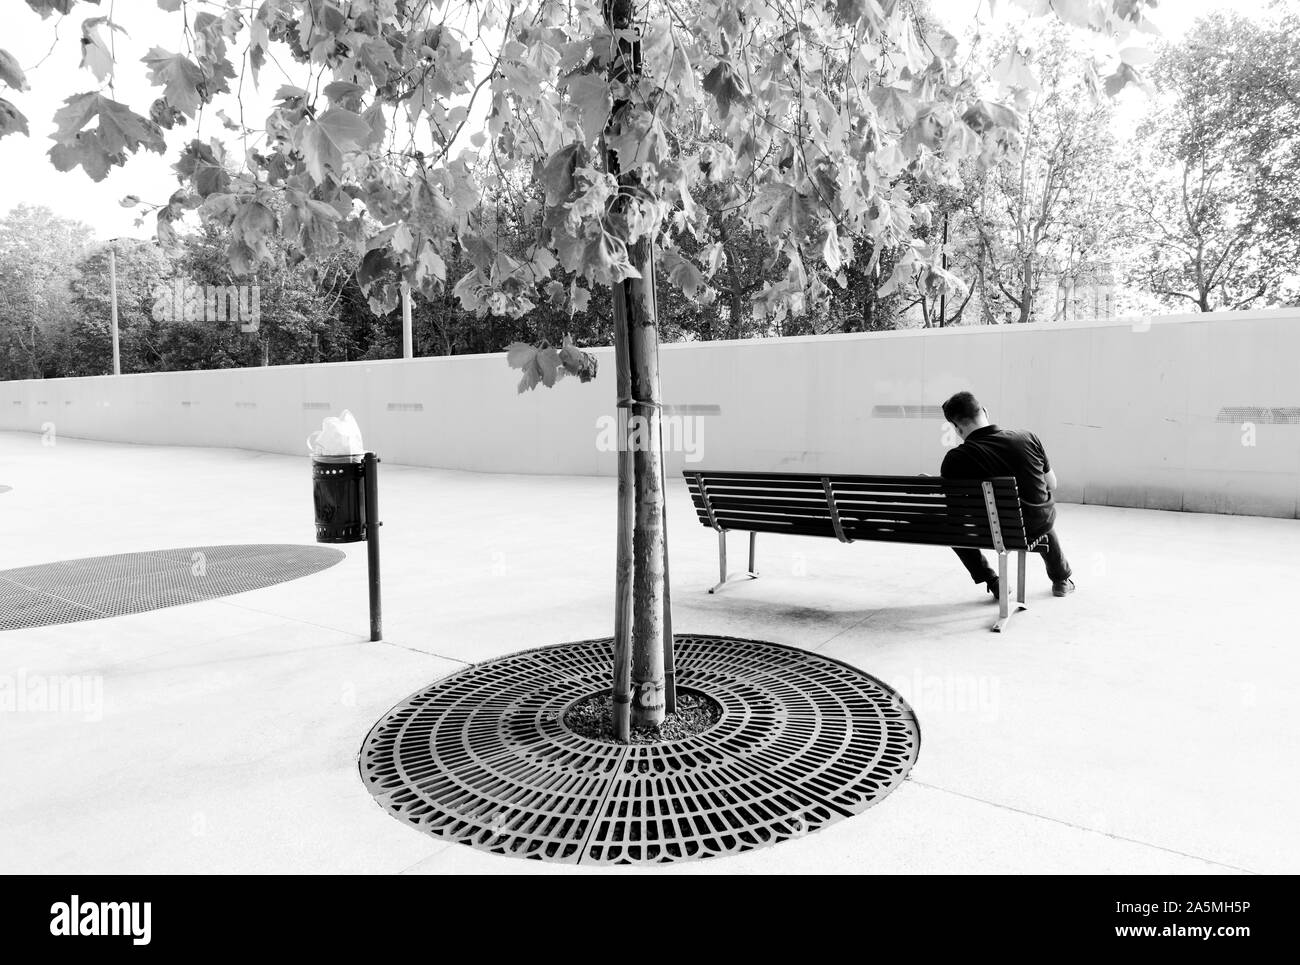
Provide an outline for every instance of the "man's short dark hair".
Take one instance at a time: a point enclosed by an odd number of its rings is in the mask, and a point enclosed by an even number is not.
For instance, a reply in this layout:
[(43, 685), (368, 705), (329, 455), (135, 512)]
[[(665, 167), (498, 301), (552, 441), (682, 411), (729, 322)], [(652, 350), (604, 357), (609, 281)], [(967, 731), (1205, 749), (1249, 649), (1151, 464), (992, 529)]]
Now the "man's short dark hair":
[(955, 424), (975, 421), (982, 408), (981, 404), (970, 391), (962, 391), (955, 394), (943, 403), (942, 409), (945, 417), (948, 421)]

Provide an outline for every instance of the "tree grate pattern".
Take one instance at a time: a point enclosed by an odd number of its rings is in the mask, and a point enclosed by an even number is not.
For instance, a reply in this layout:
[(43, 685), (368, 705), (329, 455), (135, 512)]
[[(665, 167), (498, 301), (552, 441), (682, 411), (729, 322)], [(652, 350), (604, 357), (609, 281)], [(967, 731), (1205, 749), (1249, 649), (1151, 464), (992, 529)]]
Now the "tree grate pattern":
[(582, 737), (563, 725), (564, 713), (580, 699), (609, 688), (613, 641), (605, 639), (555, 645), (484, 662), (440, 680), (398, 704), (371, 729), (359, 754), (362, 781), (386, 811), (425, 833), (496, 854), (563, 863), (648, 865), (735, 854), (802, 836), (869, 808), (902, 782), (919, 755), (920, 729), (910, 706), (889, 687), (849, 665), (792, 647), (760, 641), (713, 636), (677, 635), (675, 639), (678, 687), (706, 694), (722, 706), (722, 716), (709, 730), (693, 737), (655, 744), (617, 745)]
[(334, 565), (346, 556), (341, 550), (311, 545), (257, 544), (190, 547), (70, 560), (0, 571), (0, 630), (38, 627), (131, 614), (212, 599), (262, 588), (310, 575)]

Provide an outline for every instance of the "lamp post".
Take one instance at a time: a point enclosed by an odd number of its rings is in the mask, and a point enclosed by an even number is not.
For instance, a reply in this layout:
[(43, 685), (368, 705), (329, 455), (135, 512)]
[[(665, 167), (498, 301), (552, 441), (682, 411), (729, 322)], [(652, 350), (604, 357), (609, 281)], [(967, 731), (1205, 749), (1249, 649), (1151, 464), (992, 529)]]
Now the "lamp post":
[(401, 284), (402, 319), (403, 358), (409, 359), (413, 357), (413, 341), (411, 295), (409, 284), (405, 280)]
[(117, 286), (115, 248), (116, 238), (110, 242), (109, 256), (110, 278), (110, 309), (113, 375), (121, 375), (117, 296)]

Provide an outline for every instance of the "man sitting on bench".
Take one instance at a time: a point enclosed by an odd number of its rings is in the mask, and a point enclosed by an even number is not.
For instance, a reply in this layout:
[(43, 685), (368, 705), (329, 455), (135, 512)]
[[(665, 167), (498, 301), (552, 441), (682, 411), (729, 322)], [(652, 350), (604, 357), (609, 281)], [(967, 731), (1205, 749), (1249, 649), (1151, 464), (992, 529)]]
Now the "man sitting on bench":
[[(1015, 476), (1020, 497), (1025, 530), (1030, 540), (1046, 536), (1036, 551), (1042, 552), (1054, 596), (1063, 597), (1075, 590), (1072, 573), (1054, 529), (1056, 512), (1052, 497), (1057, 481), (1041, 441), (1032, 432), (1003, 429), (990, 423), (986, 412), (972, 393), (962, 390), (943, 403), (943, 413), (963, 441), (947, 453), (941, 465), (940, 476), (947, 479), (982, 480), (1000, 476)], [(980, 550), (972, 548), (954, 548), (976, 584), (984, 583), (995, 600), (999, 597), (999, 579)]]

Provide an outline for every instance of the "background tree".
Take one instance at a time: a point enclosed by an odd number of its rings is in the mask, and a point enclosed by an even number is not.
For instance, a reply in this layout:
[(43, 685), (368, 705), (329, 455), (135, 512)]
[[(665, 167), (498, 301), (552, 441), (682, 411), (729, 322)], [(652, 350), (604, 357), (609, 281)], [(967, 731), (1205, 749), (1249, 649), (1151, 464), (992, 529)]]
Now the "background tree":
[(1126, 235), (1133, 250), (1130, 278), (1169, 305), (1208, 311), (1277, 303), (1296, 298), (1300, 229), (1300, 62), (1293, 47), (1300, 20), (1292, 4), (1271, 20), (1251, 21), (1228, 11), (1199, 20), (1181, 42), (1163, 49), (1152, 73), (1161, 93), (1139, 130), (1133, 158), (1124, 168), (1127, 187), (1123, 201)]
[[(119, 347), (122, 373), (166, 370), (179, 367), (172, 358), (165, 325), (152, 316), (159, 286), (170, 286), (173, 275), (172, 259), (156, 243), (130, 240), (115, 240), (94, 249), (77, 262), (70, 286), (75, 314), (69, 329), (66, 352), (61, 359), (61, 375), (74, 376), (112, 374), (110, 270), (109, 250), (115, 253), (117, 272)], [(224, 367), (220, 354), (212, 353), (213, 367)]]
[[(970, 278), (981, 303), (982, 320), (1024, 322), (1055, 317), (1057, 288), (1071, 289), (1078, 278), (1107, 264), (1113, 252), (1111, 228), (1115, 219), (1113, 172), (1117, 159), (1110, 105), (1098, 89), (1099, 82), (1088, 58), (1079, 53), (1066, 26), (1050, 21), (1034, 30), (1014, 31), (991, 46), (985, 60), (990, 76), (1013, 90), (1020, 120), (1018, 134), (1001, 164), (967, 172), (954, 225), (960, 234), (974, 240), (958, 254), (955, 271)], [(1125, 51), (1130, 61), (1144, 59), (1141, 52)]]
[(69, 282), (74, 273), (73, 267), (91, 241), (92, 230), (82, 223), (58, 217), (47, 208), (19, 205), (0, 220), (0, 378), (41, 378), (57, 373), (58, 360), (63, 357), (74, 316)]

